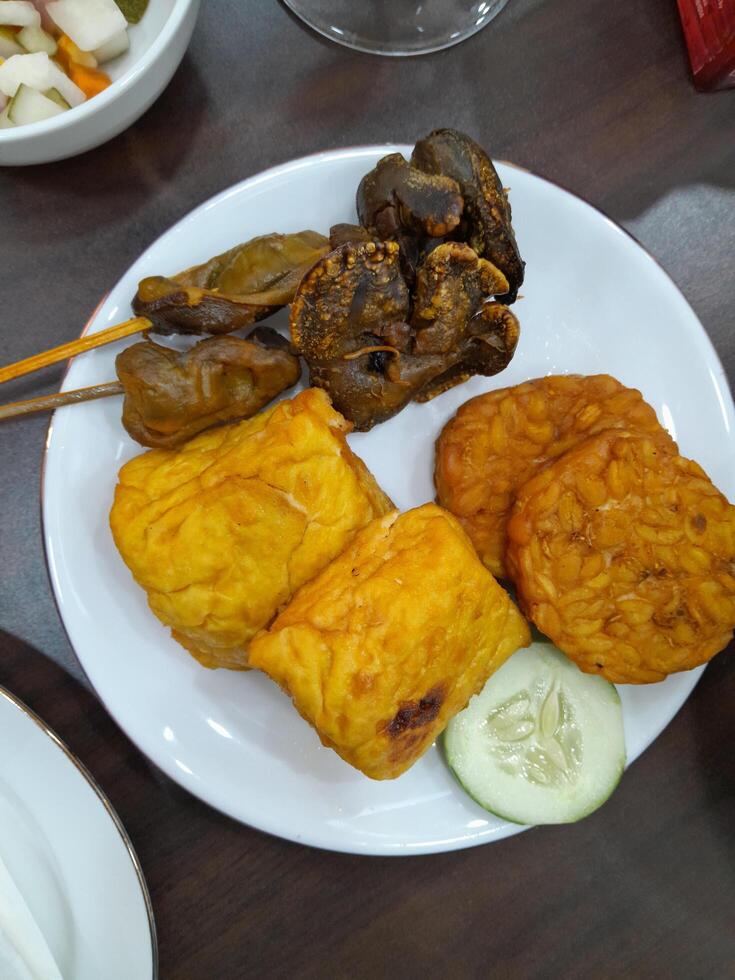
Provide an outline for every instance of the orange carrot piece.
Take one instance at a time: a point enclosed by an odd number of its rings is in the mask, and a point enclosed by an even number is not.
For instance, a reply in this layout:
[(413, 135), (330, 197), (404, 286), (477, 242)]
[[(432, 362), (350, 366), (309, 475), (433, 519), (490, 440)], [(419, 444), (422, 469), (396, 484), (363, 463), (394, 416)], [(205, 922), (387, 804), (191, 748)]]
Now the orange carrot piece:
[(57, 39), (57, 49), (56, 56), (63, 64), (68, 72), (73, 62), (88, 68), (93, 68), (97, 66), (96, 59), (90, 54), (82, 51), (67, 35), (63, 34)]
[(72, 62), (69, 66), (68, 73), (71, 79), (84, 93), (88, 99), (98, 94), (108, 87), (111, 83), (110, 77), (104, 72), (98, 69), (90, 68)]

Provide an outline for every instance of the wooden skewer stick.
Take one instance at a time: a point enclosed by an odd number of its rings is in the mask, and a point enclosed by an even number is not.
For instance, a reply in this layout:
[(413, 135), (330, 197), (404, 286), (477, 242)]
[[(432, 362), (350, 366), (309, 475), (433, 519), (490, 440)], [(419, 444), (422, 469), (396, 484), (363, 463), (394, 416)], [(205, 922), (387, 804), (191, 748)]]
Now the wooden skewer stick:
[(68, 343), (0, 368), (0, 383), (14, 379), (54, 363), (68, 359), (84, 352), (151, 328), (154, 324), (146, 317), (137, 317)]
[(10, 403), (0, 407), (0, 420), (46, 410), (52, 410), (65, 405), (97, 399), (123, 393), (125, 388), (118, 382), (109, 382), (88, 387), (50, 395), (40, 396), (27, 400)]

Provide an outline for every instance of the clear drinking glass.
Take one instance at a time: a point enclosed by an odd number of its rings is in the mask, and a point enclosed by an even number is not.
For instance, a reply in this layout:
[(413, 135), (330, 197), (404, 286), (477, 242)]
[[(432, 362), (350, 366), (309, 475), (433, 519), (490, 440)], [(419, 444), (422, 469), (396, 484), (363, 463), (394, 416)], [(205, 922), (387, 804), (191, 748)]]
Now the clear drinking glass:
[(393, 56), (419, 55), (451, 46), (471, 36), (491, 21), (506, 4), (508, 0), (482, 0), (475, 2), (468, 0), (284, 0), (288, 7), (316, 31), (336, 42), (355, 49), (372, 53)]

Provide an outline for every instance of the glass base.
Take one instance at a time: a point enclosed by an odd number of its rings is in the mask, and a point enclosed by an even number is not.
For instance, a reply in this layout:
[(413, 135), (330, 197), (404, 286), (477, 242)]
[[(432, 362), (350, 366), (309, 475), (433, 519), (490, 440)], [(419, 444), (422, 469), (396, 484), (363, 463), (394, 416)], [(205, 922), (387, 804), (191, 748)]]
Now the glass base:
[(284, 0), (287, 6), (317, 32), (338, 43), (357, 50), (389, 56), (407, 56), (423, 54), (449, 47), (471, 36), (489, 23), (504, 7), (508, 0), (481, 0), (475, 3), (468, 0)]

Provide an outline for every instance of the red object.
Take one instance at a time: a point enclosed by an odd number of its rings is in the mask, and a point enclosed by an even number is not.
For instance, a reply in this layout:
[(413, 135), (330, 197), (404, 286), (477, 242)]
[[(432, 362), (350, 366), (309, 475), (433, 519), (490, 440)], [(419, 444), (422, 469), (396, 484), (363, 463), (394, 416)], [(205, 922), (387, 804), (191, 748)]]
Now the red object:
[(735, 87), (735, 0), (677, 0), (684, 30), (695, 86), (701, 90)]

